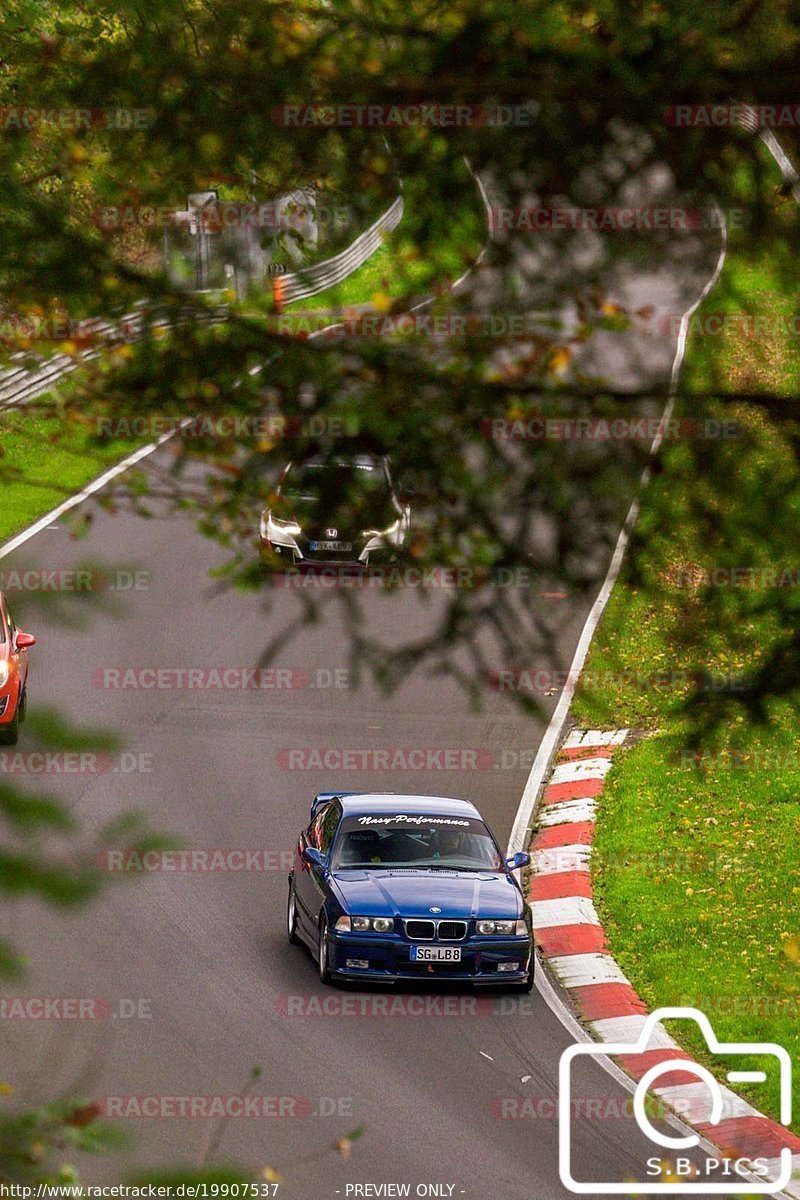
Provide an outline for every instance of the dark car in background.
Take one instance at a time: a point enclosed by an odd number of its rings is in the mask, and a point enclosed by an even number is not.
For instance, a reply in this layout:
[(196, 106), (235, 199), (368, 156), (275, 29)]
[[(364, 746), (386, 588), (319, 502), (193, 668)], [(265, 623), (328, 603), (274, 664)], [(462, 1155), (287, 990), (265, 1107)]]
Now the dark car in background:
[(267, 558), (293, 566), (304, 564), (344, 564), (367, 565), (373, 561), (389, 562), (397, 559), (407, 542), (410, 525), (410, 509), (397, 497), (387, 457), (368, 454), (317, 454), (303, 461), (288, 463), (282, 471), (272, 502), (262, 511), (260, 529), (262, 548)]

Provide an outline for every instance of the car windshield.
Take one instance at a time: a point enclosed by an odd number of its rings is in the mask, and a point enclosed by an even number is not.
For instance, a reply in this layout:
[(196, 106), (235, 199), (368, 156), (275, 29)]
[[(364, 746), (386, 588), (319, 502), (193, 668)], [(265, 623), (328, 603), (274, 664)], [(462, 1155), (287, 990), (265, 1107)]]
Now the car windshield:
[(350, 530), (381, 529), (392, 523), (396, 516), (386, 471), (383, 463), (376, 459), (314, 459), (290, 466), (280, 485), (275, 507), (277, 516), (296, 520), (303, 526), (322, 523)]
[(281, 489), (282, 495), (288, 498), (320, 501), (328, 497), (338, 498), (367, 493), (380, 495), (388, 493), (387, 479), (382, 464), (374, 461), (325, 460), (311, 460), (303, 464), (291, 467)]
[(487, 827), (479, 819), (436, 814), (388, 815), (346, 817), (341, 824), (332, 852), (332, 869), (368, 868), (372, 869), (407, 868), (425, 870), (497, 871), (504, 869), (503, 858)]

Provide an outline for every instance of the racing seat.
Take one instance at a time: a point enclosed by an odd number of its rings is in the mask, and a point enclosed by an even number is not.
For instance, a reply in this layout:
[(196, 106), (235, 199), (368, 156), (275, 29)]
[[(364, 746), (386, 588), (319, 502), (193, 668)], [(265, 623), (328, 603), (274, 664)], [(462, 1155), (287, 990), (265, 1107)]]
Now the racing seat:
[(342, 849), (341, 864), (368, 863), (374, 858), (380, 858), (380, 836), (375, 830), (364, 831), (356, 830), (349, 833), (345, 844)]

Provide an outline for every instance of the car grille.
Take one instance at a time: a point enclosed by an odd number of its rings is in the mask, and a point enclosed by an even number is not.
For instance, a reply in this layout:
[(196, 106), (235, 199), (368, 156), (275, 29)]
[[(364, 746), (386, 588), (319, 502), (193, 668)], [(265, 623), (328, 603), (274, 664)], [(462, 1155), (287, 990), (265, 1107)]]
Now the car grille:
[(456, 941), (463, 940), (467, 933), (467, 921), (444, 920), (438, 921), (414, 919), (404, 921), (406, 934), (410, 940), (421, 941), (441, 940), (446, 941)]
[(413, 940), (433, 940), (435, 933), (435, 923), (430, 920), (407, 920), (405, 924), (406, 933), (409, 938)]
[(467, 929), (467, 923), (464, 921), (439, 921), (437, 934), (439, 940), (462, 940), (466, 937)]
[(9, 697), (8, 695), (0, 699), (0, 716), (4, 716), (8, 703)]

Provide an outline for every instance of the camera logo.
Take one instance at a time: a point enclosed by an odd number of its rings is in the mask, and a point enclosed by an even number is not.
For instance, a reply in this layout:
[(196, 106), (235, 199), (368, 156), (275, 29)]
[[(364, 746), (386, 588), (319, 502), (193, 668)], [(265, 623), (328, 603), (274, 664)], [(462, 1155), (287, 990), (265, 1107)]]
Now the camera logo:
[[(576, 1180), (572, 1174), (571, 1079), (573, 1061), (588, 1056), (624, 1056), (628, 1059), (652, 1049), (671, 1049), (673, 1044), (659, 1024), (662, 1020), (689, 1018), (697, 1023), (711, 1053), (726, 1055), (764, 1056), (764, 1070), (729, 1070), (725, 1076), (730, 1083), (766, 1083), (768, 1060), (778, 1064), (780, 1088), (780, 1123), (787, 1127), (791, 1121), (791, 1062), (788, 1052), (777, 1043), (719, 1042), (706, 1015), (692, 1007), (671, 1007), (654, 1010), (645, 1020), (636, 1043), (578, 1043), (567, 1048), (561, 1056), (559, 1070), (559, 1170), (562, 1184), (575, 1194), (633, 1195), (687, 1193), (725, 1195), (740, 1194), (744, 1188), (749, 1195), (770, 1194), (784, 1188), (792, 1178), (792, 1151), (787, 1145), (781, 1149), (779, 1179), (767, 1180), (765, 1158), (703, 1158), (696, 1164), (686, 1157), (679, 1157), (668, 1182), (652, 1178), (662, 1172), (659, 1158), (647, 1159), (646, 1178), (640, 1181), (604, 1182)], [(654, 1127), (647, 1112), (647, 1092), (657, 1084), (658, 1077), (677, 1070), (694, 1074), (710, 1095), (710, 1111), (703, 1123), (718, 1125), (724, 1114), (724, 1095), (719, 1083), (704, 1066), (682, 1058), (667, 1058), (646, 1070), (638, 1081), (633, 1098), (633, 1113), (639, 1128), (654, 1145), (672, 1151), (685, 1151), (700, 1146), (699, 1134), (670, 1135)], [(722, 1175), (726, 1182), (700, 1182), (694, 1177), (698, 1166), (702, 1175)], [(672, 1105), (680, 1116), (680, 1105), (676, 1100)]]

